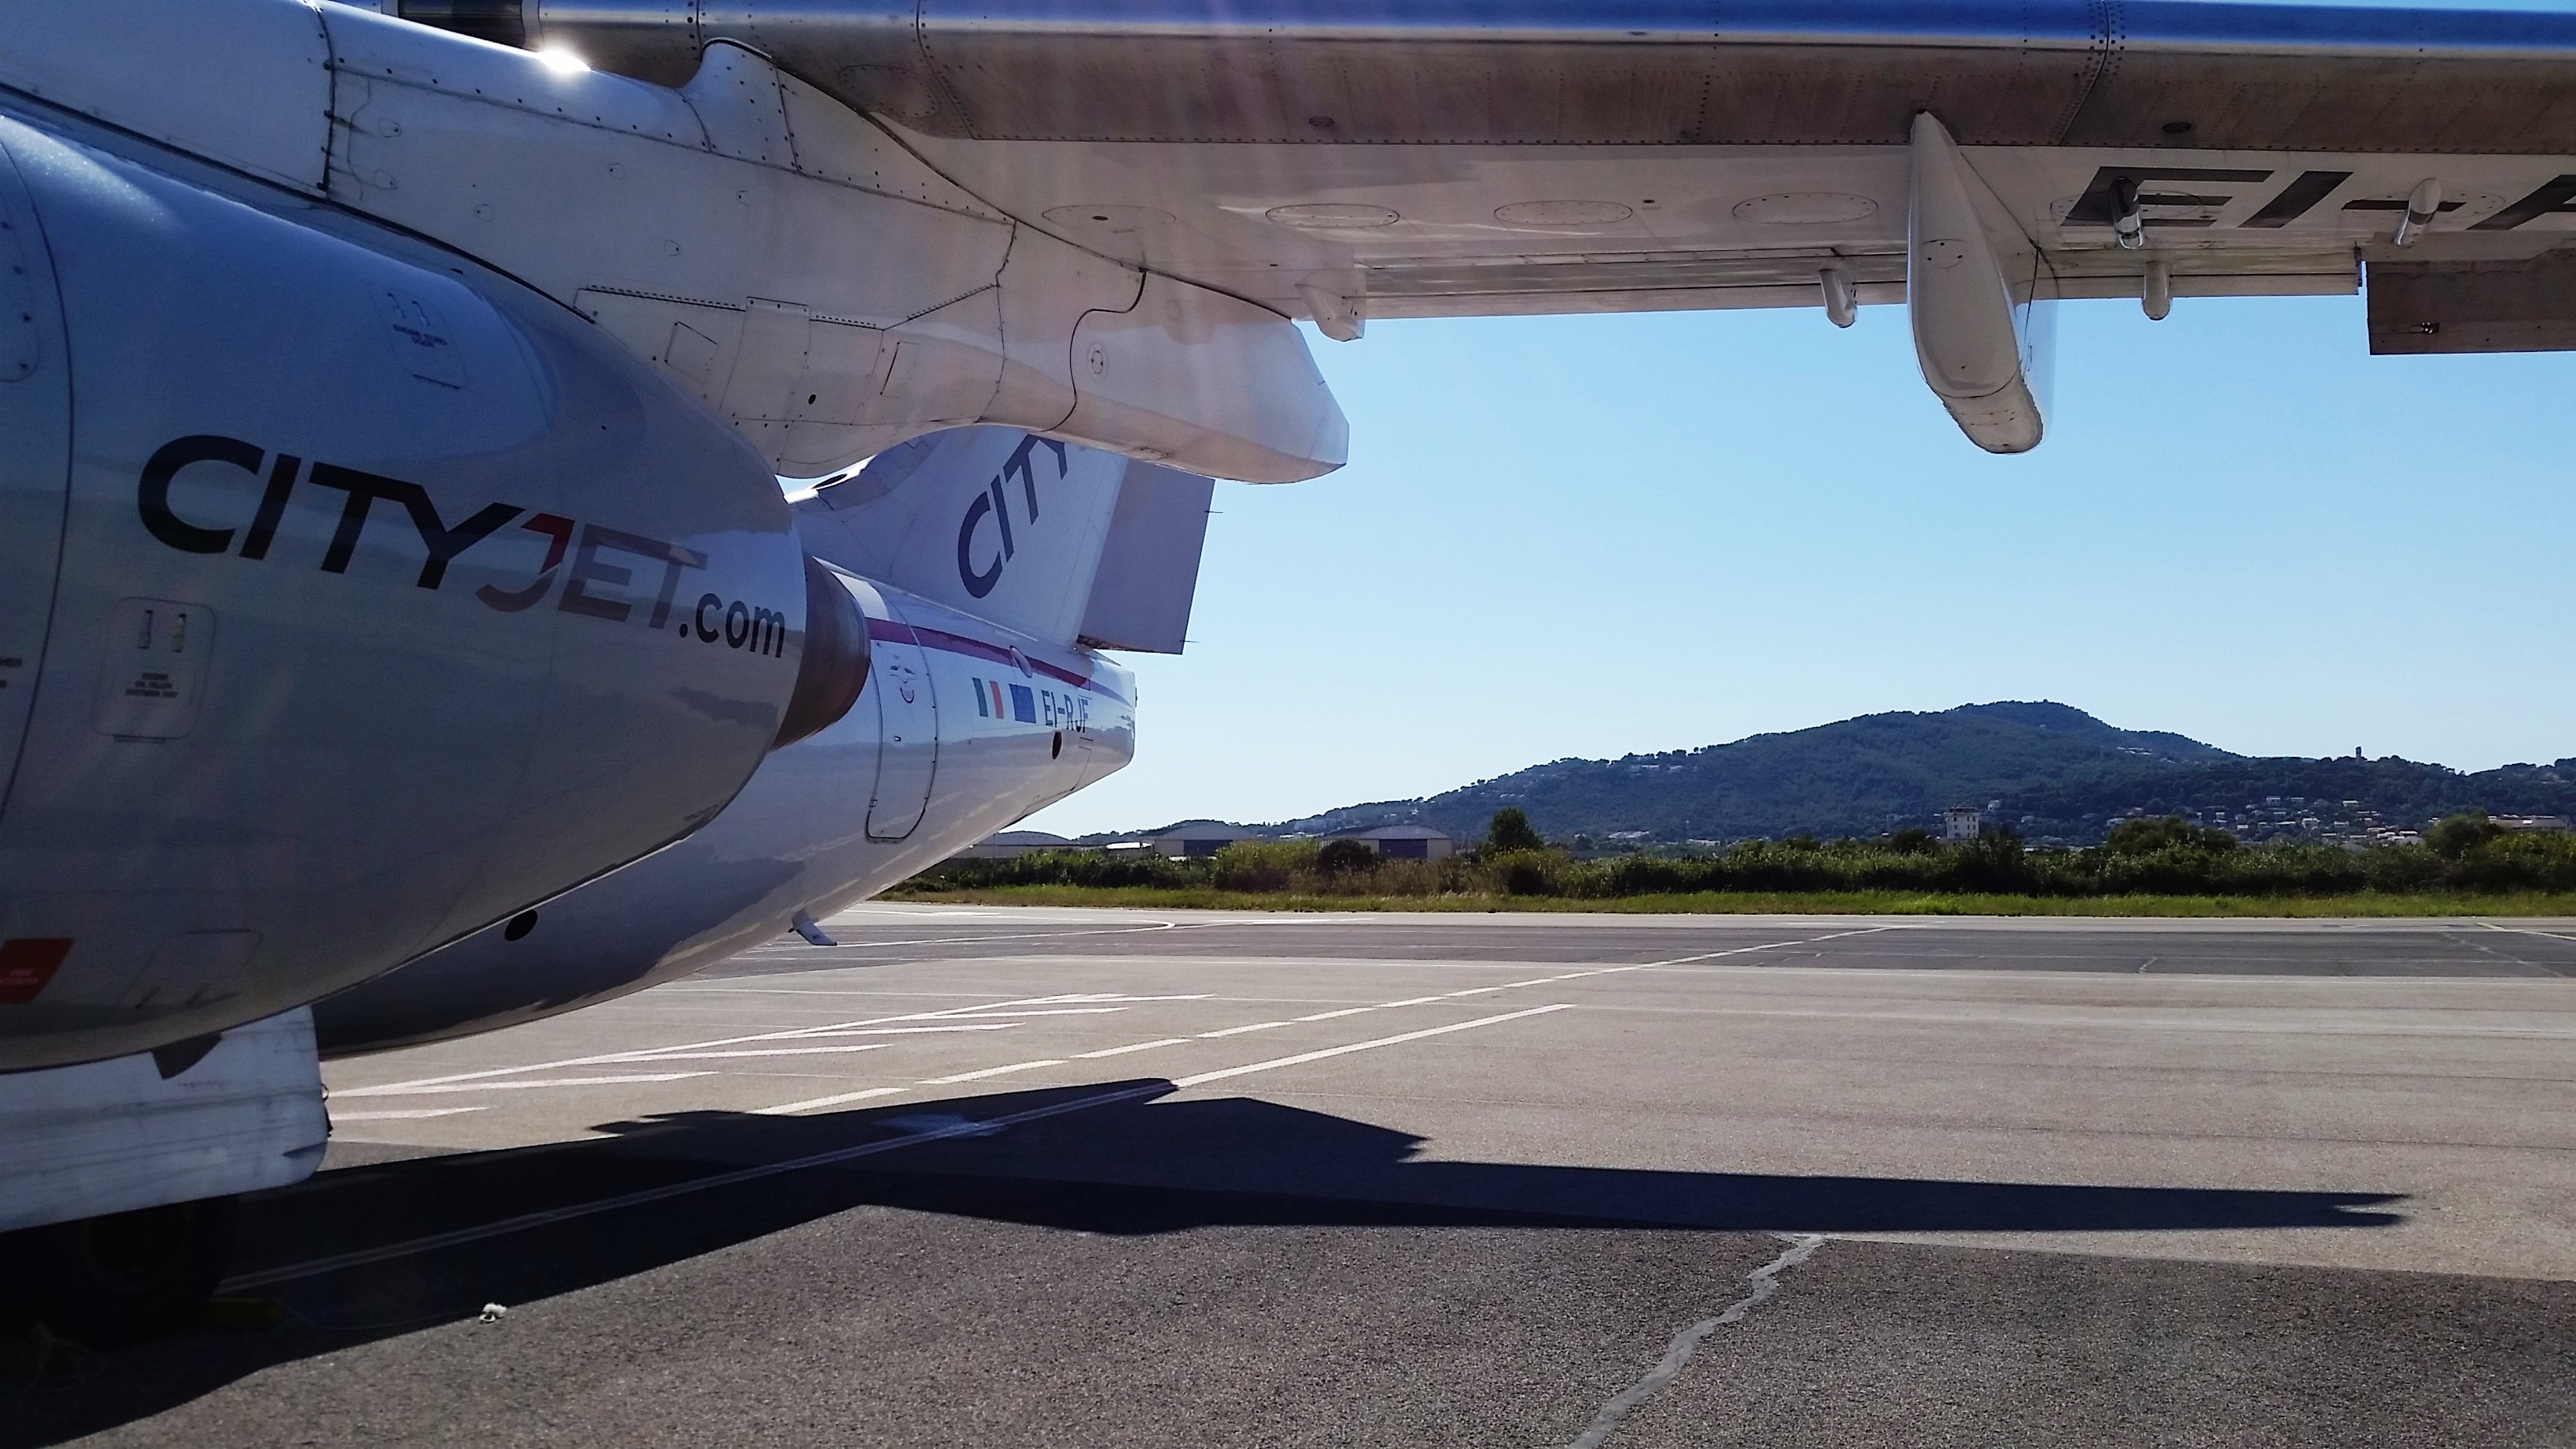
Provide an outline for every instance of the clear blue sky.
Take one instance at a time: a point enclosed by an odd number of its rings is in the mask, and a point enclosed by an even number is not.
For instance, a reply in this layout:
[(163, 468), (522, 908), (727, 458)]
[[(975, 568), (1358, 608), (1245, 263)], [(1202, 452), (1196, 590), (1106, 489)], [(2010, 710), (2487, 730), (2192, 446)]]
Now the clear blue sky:
[(1130, 658), (1141, 687), (1139, 755), (1130, 768), (1027, 822), (1067, 833), (1143, 827), (1193, 815), (1265, 822), (1370, 799), (1421, 795), (1551, 759), (1692, 747), (1884, 710), (1932, 710), (1989, 699), (2057, 699), (2127, 727), (2172, 729), (2244, 754), (2394, 753), (2469, 769), (2576, 754), (2576, 492), (2569, 480), (2576, 355), (2370, 358), (2359, 299), (2182, 299), (2160, 325), (2125, 301), (2063, 305), (2049, 437), (2032, 455), (1992, 458), (1963, 440), (1918, 378), (1901, 307), (1869, 307), (1847, 333), (1810, 311), (1375, 323), (1358, 344), (1312, 343), (1352, 423), (1351, 464), (1325, 479), (1279, 487), (1219, 484), (1188, 653)]

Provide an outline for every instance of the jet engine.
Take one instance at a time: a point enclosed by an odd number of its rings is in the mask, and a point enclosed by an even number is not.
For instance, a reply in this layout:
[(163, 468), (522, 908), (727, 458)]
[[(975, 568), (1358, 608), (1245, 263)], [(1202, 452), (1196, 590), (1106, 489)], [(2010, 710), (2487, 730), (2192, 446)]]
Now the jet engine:
[(574, 312), (447, 249), (124, 133), (31, 104), (0, 117), (0, 1072), (175, 1049), (363, 980), (683, 837), (727, 804), (775, 742), (823, 727), (856, 696), (867, 643), (844, 599), (809, 631), (806, 564), (772, 472), (740, 435)]

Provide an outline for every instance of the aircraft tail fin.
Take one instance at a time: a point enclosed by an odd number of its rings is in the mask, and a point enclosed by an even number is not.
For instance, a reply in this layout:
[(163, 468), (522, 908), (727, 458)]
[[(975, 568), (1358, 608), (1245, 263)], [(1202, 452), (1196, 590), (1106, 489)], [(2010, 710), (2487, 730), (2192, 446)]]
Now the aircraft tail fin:
[(1208, 479), (1008, 428), (972, 427), (928, 435), (879, 454), (858, 472), (825, 484), (796, 506), (806, 548), (828, 563), (1057, 644), (1180, 653), (1194, 592), (1212, 486)]

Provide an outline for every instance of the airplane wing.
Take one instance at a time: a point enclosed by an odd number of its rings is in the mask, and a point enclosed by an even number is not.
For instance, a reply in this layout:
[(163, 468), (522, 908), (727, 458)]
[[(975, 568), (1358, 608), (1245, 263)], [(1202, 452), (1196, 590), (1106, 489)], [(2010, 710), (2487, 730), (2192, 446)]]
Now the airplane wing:
[(920, 156), (988, 202), (1062, 239), (1353, 334), (1365, 318), (1887, 303), (1906, 296), (1917, 114), (1930, 113), (1956, 142), (1968, 203), (1987, 218), (2014, 297), (2351, 293), (2372, 268), (2372, 348), (2409, 352), (2576, 346), (2576, 269), (2560, 265), (2576, 232), (2576, 15), (2121, 0), (770, 0), (659, 9), (617, 0), (505, 1), (492, 21), (526, 44), (568, 43), (610, 69), (678, 82), (709, 39), (732, 38), (895, 130)]

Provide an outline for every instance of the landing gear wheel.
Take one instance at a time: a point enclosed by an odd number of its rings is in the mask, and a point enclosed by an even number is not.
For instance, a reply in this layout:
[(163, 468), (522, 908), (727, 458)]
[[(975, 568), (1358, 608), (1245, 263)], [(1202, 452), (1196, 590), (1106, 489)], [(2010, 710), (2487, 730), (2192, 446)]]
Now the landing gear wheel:
[(237, 1198), (219, 1197), (55, 1224), (10, 1235), (11, 1278), (23, 1286), (34, 1315), (58, 1335), (100, 1348), (173, 1332), (194, 1323), (223, 1274), (233, 1243)]

